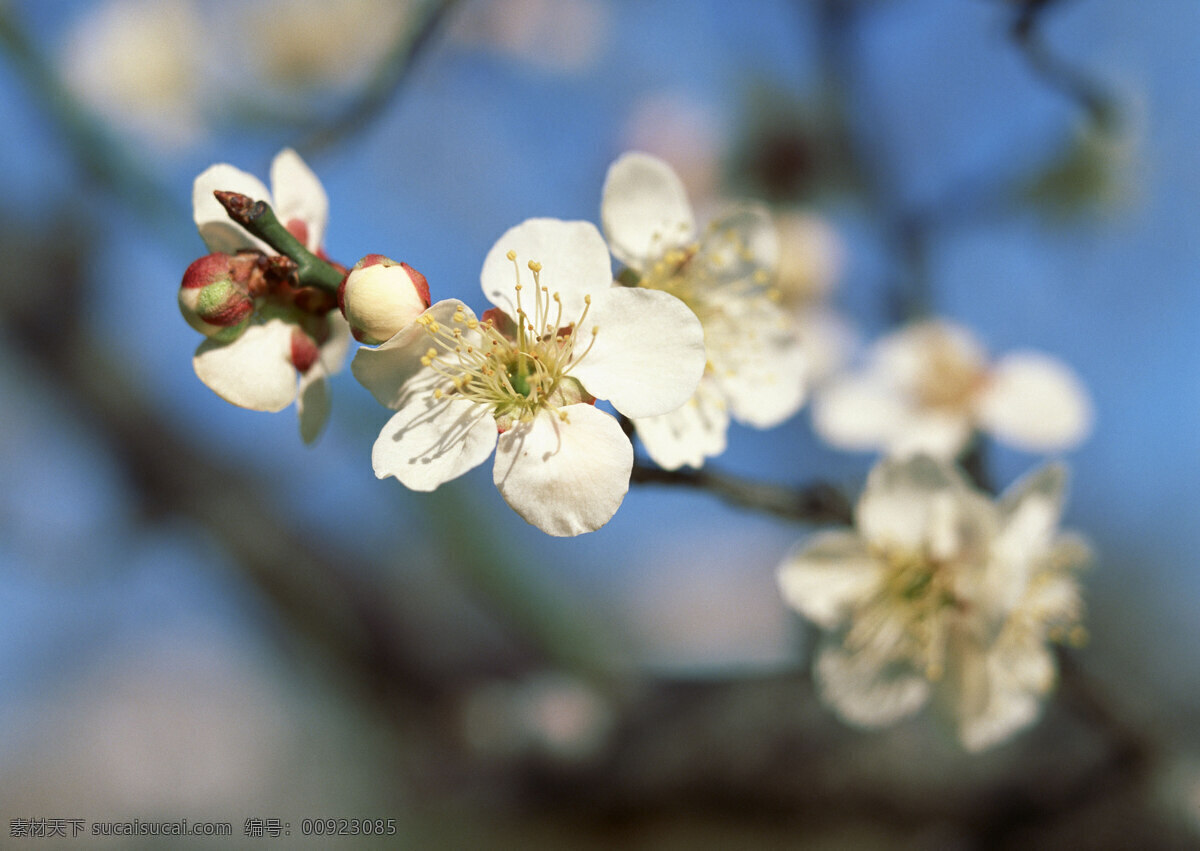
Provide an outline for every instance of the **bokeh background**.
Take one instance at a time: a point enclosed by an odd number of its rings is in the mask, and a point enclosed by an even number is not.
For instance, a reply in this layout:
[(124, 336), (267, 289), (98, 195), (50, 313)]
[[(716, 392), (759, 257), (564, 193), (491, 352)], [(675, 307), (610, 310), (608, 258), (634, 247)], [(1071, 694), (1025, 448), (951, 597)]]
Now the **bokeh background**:
[[(1113, 847), (1200, 844), (1200, 564), (1200, 382), (1199, 6), (1190, 0), (1137, 4), (1114, 0), (757, 0), (743, 4), (673, 0), (329, 0), (22, 2), (0, 2), (0, 247), (0, 831), (16, 818), (229, 820), (239, 845), (245, 818), (282, 818), (297, 836), (303, 817), (395, 818), (399, 847)], [(435, 294), (482, 306), (477, 279), (484, 253), (504, 230), (532, 215), (596, 220), (606, 166), (632, 147), (668, 158), (684, 178), (703, 217), (729, 198), (758, 197), (809, 223), (807, 242), (790, 231), (806, 299), (835, 312), (855, 340), (869, 343), (915, 303), (972, 327), (992, 352), (1038, 347), (1073, 364), (1094, 397), (1096, 429), (1068, 458), (1073, 482), (1066, 524), (1090, 537), (1098, 556), (1087, 578), (1089, 646), (1063, 660), (1071, 674), (1039, 726), (981, 757), (964, 755), (923, 716), (875, 734), (846, 729), (815, 701), (807, 674), (808, 631), (778, 600), (775, 565), (811, 527), (727, 505), (705, 490), (637, 484), (605, 529), (559, 541), (525, 525), (494, 492), (489, 464), (427, 496), (373, 477), (369, 448), (388, 415), (345, 371), (335, 379), (333, 423), (315, 449), (301, 445), (293, 413), (254, 414), (225, 404), (194, 378), (189, 361), (199, 339), (178, 316), (175, 293), (184, 267), (204, 251), (190, 218), (191, 179), (211, 162), (228, 162), (262, 176), (282, 146), (295, 146), (323, 180), (332, 204), (326, 249), (345, 264), (373, 251), (407, 261), (425, 273)], [(787, 486), (827, 481), (853, 499), (873, 459), (821, 447), (804, 411), (770, 433), (735, 427), (716, 468)], [(1041, 459), (987, 445), (991, 476), (1003, 486)]]

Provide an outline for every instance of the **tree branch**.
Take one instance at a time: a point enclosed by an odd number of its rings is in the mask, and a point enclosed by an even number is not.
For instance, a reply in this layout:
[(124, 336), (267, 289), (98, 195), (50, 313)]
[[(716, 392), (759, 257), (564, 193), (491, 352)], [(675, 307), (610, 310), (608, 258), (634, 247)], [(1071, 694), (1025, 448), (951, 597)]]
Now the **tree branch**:
[(687, 487), (705, 490), (734, 505), (757, 510), (795, 521), (847, 525), (852, 524), (852, 509), (846, 497), (837, 489), (826, 483), (817, 483), (798, 489), (744, 478), (708, 469), (667, 471), (635, 460), (630, 482), (641, 484), (658, 484)]
[(329, 263), (312, 253), (279, 221), (270, 205), (260, 199), (252, 199), (245, 195), (229, 191), (217, 190), (214, 195), (232, 219), (254, 236), (260, 238), (277, 251), (295, 262), (298, 281), (301, 286), (314, 286), (335, 295), (345, 275)]
[(415, 26), (406, 29), (381, 63), (375, 76), (355, 101), (341, 111), (337, 116), (310, 130), (309, 135), (295, 147), (307, 155), (331, 146), (352, 132), (360, 130), (377, 117), (381, 109), (397, 91), (432, 44), (459, 0), (438, 0), (426, 4), (422, 16)]
[(1040, 24), (1046, 11), (1056, 4), (1059, 0), (1024, 0), (1019, 6), (1010, 31), (1011, 38), (1026, 60), (1033, 73), (1049, 86), (1065, 95), (1082, 109), (1097, 129), (1106, 132), (1113, 130), (1117, 119), (1116, 100), (1107, 89), (1084, 71), (1063, 59), (1049, 49), (1041, 35)]

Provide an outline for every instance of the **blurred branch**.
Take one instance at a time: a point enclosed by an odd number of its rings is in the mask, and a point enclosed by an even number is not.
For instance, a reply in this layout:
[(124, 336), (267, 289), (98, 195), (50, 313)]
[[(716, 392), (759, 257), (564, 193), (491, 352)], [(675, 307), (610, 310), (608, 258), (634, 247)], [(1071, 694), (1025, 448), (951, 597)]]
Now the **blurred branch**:
[[(697, 470), (684, 469), (666, 470), (650, 465), (635, 457), (630, 482), (640, 484), (660, 484), (705, 490), (731, 504), (764, 512), (795, 521), (849, 525), (853, 523), (852, 508), (845, 496), (830, 484), (817, 482), (804, 488), (792, 488), (715, 471), (710, 466)], [(634, 424), (627, 416), (619, 415), (618, 420), (625, 434), (633, 442), (636, 432)]]
[(352, 133), (359, 132), (372, 121), (377, 120), (383, 108), (398, 91), (431, 46), (453, 10), (461, 0), (433, 0), (424, 4), (420, 18), (410, 27), (405, 28), (391, 49), (380, 63), (375, 74), (356, 99), (331, 119), (325, 119), (304, 131), (307, 135), (296, 147), (302, 154), (309, 155), (331, 146)]
[[(423, 497), (432, 503), (428, 516), (439, 546), (445, 554), (444, 566), (483, 596), (489, 608), (500, 615), (523, 636), (531, 640), (548, 662), (588, 679), (593, 685), (608, 686), (623, 673), (617, 655), (620, 648), (588, 611), (567, 604), (544, 583), (537, 580), (497, 528), (462, 495), (461, 489), (452, 486), (439, 488)], [(464, 534), (464, 518), (469, 518), (471, 533)]]
[(792, 488), (730, 475), (707, 468), (696, 470), (664, 470), (635, 460), (630, 482), (642, 484), (660, 484), (695, 488), (708, 491), (731, 504), (772, 514), (786, 519), (817, 523), (848, 525), (852, 524), (852, 509), (846, 497), (837, 489), (827, 483), (816, 483), (803, 488)]
[(975, 833), (987, 837), (992, 847), (1007, 847), (1004, 841), (1027, 835), (1034, 829), (1052, 826), (1070, 813), (1082, 813), (1124, 795), (1136, 800), (1150, 776), (1157, 749), (1149, 738), (1128, 724), (1114, 711), (1096, 683), (1088, 675), (1073, 653), (1064, 649), (1058, 655), (1060, 678), (1059, 700), (1071, 710), (1082, 724), (1103, 739), (1105, 750), (1098, 762), (1053, 791), (1042, 789), (1035, 795), (1025, 790), (1013, 790), (991, 810), (975, 820)]
[(5, 53), (40, 105), (58, 126), (74, 157), (87, 174), (99, 184), (120, 195), (141, 213), (144, 221), (159, 229), (172, 229), (174, 205), (167, 191), (112, 134), (110, 130), (65, 86), (53, 65), (37, 48), (19, 23), (10, 3), (0, 1), (0, 50)]
[[(904, 208), (898, 197), (895, 177), (885, 169), (889, 157), (881, 142), (887, 131), (876, 115), (868, 114), (869, 100), (858, 78), (855, 38), (862, 0), (821, 0), (817, 9), (818, 51), (823, 85), (828, 103), (826, 111), (835, 125), (835, 134), (865, 199), (868, 209), (877, 216), (882, 226), (885, 241), (896, 261), (892, 270), (893, 279), (888, 289), (888, 315), (892, 324), (901, 324), (930, 314), (935, 308), (927, 264), (930, 221), (924, 216)], [(849, 105), (855, 106), (856, 114), (849, 113)]]
[(1035, 75), (1050, 87), (1060, 92), (1079, 106), (1098, 130), (1107, 131), (1114, 130), (1118, 112), (1115, 99), (1108, 89), (1081, 69), (1071, 64), (1049, 49), (1042, 36), (1040, 26), (1046, 12), (1052, 7), (1058, 4), (1060, 0), (1018, 0), (1018, 8), (1010, 31), (1011, 37)]

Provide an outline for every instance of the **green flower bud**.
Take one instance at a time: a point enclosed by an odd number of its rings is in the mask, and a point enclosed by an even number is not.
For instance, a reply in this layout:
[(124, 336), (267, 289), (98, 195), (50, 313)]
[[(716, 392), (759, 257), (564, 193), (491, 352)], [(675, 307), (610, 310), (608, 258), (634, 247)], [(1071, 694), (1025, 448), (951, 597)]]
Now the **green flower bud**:
[(180, 310), (187, 323), (205, 336), (224, 342), (232, 341), (240, 335), (251, 319), (254, 308), (254, 301), (249, 294), (249, 283), (258, 259), (253, 255), (233, 255), (214, 253), (198, 259), (191, 264), (185, 272), (178, 296)]

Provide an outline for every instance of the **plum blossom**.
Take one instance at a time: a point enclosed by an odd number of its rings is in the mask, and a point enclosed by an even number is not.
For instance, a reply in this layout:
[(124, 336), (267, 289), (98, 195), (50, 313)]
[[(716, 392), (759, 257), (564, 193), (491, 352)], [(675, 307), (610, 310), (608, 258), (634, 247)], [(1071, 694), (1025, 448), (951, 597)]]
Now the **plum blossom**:
[(200, 12), (193, 0), (110, 0), (89, 6), (72, 25), (61, 54), (60, 63), (65, 84), (94, 111), (121, 130), (139, 136), (161, 150), (182, 149), (197, 141), (206, 130), (202, 106), (207, 71), (205, 51), (196, 49), (196, 34), (205, 30)]
[(1033, 452), (1065, 451), (1081, 442), (1090, 430), (1092, 415), (1088, 394), (1075, 373), (1058, 359), (1032, 350), (1012, 351), (991, 364), (983, 348), (966, 328), (939, 319), (916, 322), (879, 340), (869, 354), (865, 370), (833, 380), (814, 398), (813, 419), (816, 432), (831, 445), (850, 450), (880, 450), (897, 457), (922, 452), (949, 459), (959, 454), (977, 428), (1016, 448)]
[(777, 210), (773, 218), (779, 235), (780, 251), (774, 289), (779, 293), (779, 305), (792, 316), (804, 345), (810, 385), (815, 388), (842, 370), (856, 342), (856, 332), (846, 318), (831, 305), (831, 297), (844, 272), (846, 249), (838, 232), (828, 220), (814, 211), (796, 208)]
[(612, 254), (634, 274), (621, 277), (641, 289), (669, 293), (684, 302), (702, 322), (707, 359), (705, 375), (690, 401), (671, 413), (633, 418), (637, 433), (653, 461), (667, 469), (702, 466), (705, 459), (724, 452), (729, 417), (761, 429), (775, 426), (794, 414), (805, 398), (806, 359), (791, 318), (772, 299), (771, 280), (778, 254), (778, 239), (769, 213), (762, 206), (743, 204), (710, 225), (698, 239), (693, 211), (680, 179), (666, 163), (645, 153), (625, 154), (610, 167), (603, 190), (602, 219)]
[(826, 531), (801, 544), (782, 564), (777, 575), (785, 601), (825, 632), (813, 667), (820, 697), (847, 723), (869, 728), (890, 725), (932, 701), (967, 749), (977, 751), (995, 745), (1033, 722), (1057, 675), (1050, 641), (1080, 642), (1086, 636), (1080, 623), (1083, 608), (1076, 573), (1090, 555), (1080, 538), (1056, 531), (1062, 509), (1065, 472), (1060, 466), (1050, 465), (1024, 478), (997, 501), (973, 489), (952, 465), (922, 454), (905, 460), (886, 459), (872, 471), (856, 511), (856, 531)]
[(262, 0), (249, 4), (236, 4), (234, 25), (229, 27), (231, 62), (246, 66), (240, 76), (249, 79), (250, 95), (267, 96), (286, 100), (332, 93), (347, 93), (368, 85), (379, 66), (418, 17), (420, 3), (415, 0)]
[(465, 4), (450, 25), (450, 36), (464, 46), (479, 47), (546, 72), (565, 74), (582, 72), (595, 65), (608, 45), (612, 28), (612, 11), (603, 0), (494, 0), (488, 3)]
[[(296, 401), (302, 438), (309, 444), (319, 436), (329, 417), (331, 407), (327, 378), (343, 367), (350, 335), (332, 295), (310, 288), (296, 288), (283, 284), (274, 287), (252, 286), (253, 310), (245, 329), (231, 339), (222, 336), (212, 337), (199, 346), (192, 361), (197, 376), (215, 393), (232, 404), (254, 410), (275, 412)], [(328, 199), (320, 182), (295, 151), (286, 148), (274, 158), (271, 168), (272, 192), (256, 177), (227, 164), (212, 165), (196, 178), (193, 190), (194, 220), (209, 251), (245, 257), (244, 252), (260, 252), (264, 257), (277, 254), (272, 248), (231, 220), (213, 193), (218, 190), (236, 192), (272, 205), (280, 222), (313, 253), (319, 254), (328, 216)]]
[(607, 399), (616, 410), (630, 417), (655, 416), (684, 404), (693, 393), (704, 369), (703, 332), (697, 319), (680, 300), (662, 292), (614, 287), (607, 248), (598, 230), (588, 222), (533, 218), (507, 231), (487, 254), (480, 277), (484, 294), (495, 307), (478, 319), (464, 303), (453, 299), (436, 302), (413, 323), (376, 348), (360, 348), (352, 364), (354, 375), (382, 404), (397, 411), (383, 429), (373, 448), (372, 462), (378, 478), (393, 476), (412, 490), (429, 491), (481, 464), (496, 450), (493, 479), (502, 496), (521, 517), (551, 535), (572, 536), (597, 529), (611, 518), (627, 493), (633, 458), (631, 444), (616, 419), (593, 406), (596, 398)]

